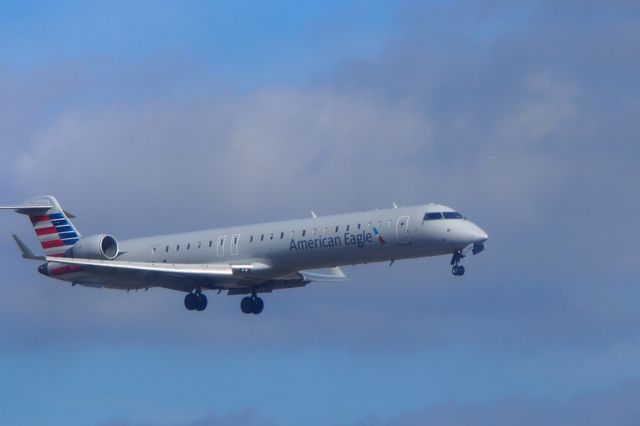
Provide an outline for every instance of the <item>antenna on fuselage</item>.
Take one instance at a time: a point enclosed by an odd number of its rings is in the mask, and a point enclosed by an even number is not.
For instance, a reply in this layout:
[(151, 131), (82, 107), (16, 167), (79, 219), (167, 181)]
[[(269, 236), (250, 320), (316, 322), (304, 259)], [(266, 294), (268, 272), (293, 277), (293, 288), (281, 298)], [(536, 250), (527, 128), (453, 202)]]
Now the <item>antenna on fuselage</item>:
[(313, 211), (310, 212), (313, 218), (317, 218), (317, 216), (315, 212)]
[(394, 202), (392, 202), (392, 204), (393, 208), (397, 209), (398, 207), (398, 205)]

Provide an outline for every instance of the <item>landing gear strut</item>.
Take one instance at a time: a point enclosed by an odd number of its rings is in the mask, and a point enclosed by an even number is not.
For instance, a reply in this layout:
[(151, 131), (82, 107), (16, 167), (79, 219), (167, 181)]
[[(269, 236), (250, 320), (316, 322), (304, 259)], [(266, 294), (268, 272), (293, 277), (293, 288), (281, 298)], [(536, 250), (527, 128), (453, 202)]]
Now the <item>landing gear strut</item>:
[(461, 260), (465, 257), (465, 256), (460, 249), (453, 254), (451, 261), (453, 275), (457, 276), (461, 276), (465, 274), (465, 270), (464, 266), (460, 265)]
[(203, 311), (207, 306), (208, 301), (206, 296), (200, 292), (194, 292), (192, 293), (188, 293), (185, 297), (184, 302), (186, 309), (191, 310)]
[(262, 299), (256, 295), (255, 291), (251, 296), (244, 297), (241, 302), (241, 309), (243, 313), (248, 314), (259, 314), (263, 311), (264, 303)]

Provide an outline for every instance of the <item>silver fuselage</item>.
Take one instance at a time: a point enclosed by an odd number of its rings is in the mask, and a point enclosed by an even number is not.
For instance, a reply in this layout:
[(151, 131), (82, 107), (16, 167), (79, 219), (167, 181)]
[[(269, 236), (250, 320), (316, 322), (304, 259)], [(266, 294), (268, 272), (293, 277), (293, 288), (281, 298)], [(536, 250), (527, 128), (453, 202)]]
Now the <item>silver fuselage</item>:
[[(239, 226), (126, 240), (119, 240), (120, 251), (117, 260), (121, 261), (188, 264), (226, 263), (233, 264), (262, 264), (268, 267), (254, 272), (251, 278), (269, 280), (295, 273), (302, 270), (450, 254), (487, 239), (487, 233), (468, 219), (423, 220), (426, 212), (454, 210), (440, 204), (427, 204), (418, 206), (376, 210), (363, 212)], [(125, 289), (144, 288), (157, 286), (175, 288), (168, 276), (157, 277), (135, 273), (103, 273), (93, 270), (83, 270), (61, 275), (55, 278), (82, 284)], [(243, 287), (248, 283), (243, 280), (225, 280), (223, 288)], [(204, 288), (221, 288), (216, 283), (204, 284)]]

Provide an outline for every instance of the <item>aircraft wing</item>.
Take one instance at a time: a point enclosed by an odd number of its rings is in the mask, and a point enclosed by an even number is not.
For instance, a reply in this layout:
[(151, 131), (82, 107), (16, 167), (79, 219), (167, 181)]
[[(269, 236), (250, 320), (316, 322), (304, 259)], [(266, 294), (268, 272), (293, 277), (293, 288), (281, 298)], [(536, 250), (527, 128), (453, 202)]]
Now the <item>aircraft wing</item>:
[(47, 256), (44, 260), (51, 262), (74, 265), (100, 268), (114, 270), (152, 272), (163, 272), (193, 276), (212, 277), (230, 277), (235, 274), (269, 269), (268, 265), (256, 263), (250, 264), (191, 264), (169, 263), (142, 262), (126, 261), (101, 260), (57, 257)]
[(333, 282), (349, 280), (339, 267), (322, 270), (306, 270), (273, 279), (260, 278), (258, 273), (272, 269), (269, 265), (261, 263), (231, 264), (226, 263), (210, 264), (192, 264), (166, 263), (70, 258), (48, 256), (43, 259), (54, 263), (80, 266), (108, 272), (131, 272), (156, 273), (158, 277), (164, 276), (165, 280), (157, 281), (156, 285), (177, 290), (189, 291), (192, 285), (184, 283), (202, 282), (206, 288), (228, 289), (228, 294), (248, 294), (254, 290), (258, 292), (270, 292), (274, 290), (304, 286), (311, 282)]

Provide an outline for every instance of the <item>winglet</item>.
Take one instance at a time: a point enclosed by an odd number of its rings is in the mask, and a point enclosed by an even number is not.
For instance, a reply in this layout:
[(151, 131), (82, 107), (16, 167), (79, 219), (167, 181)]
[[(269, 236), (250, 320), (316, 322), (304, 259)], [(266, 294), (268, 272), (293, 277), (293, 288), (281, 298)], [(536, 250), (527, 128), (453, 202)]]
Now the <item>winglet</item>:
[(13, 234), (13, 237), (21, 252), (23, 258), (33, 260), (45, 260), (44, 256), (36, 256), (26, 245), (17, 235)]

